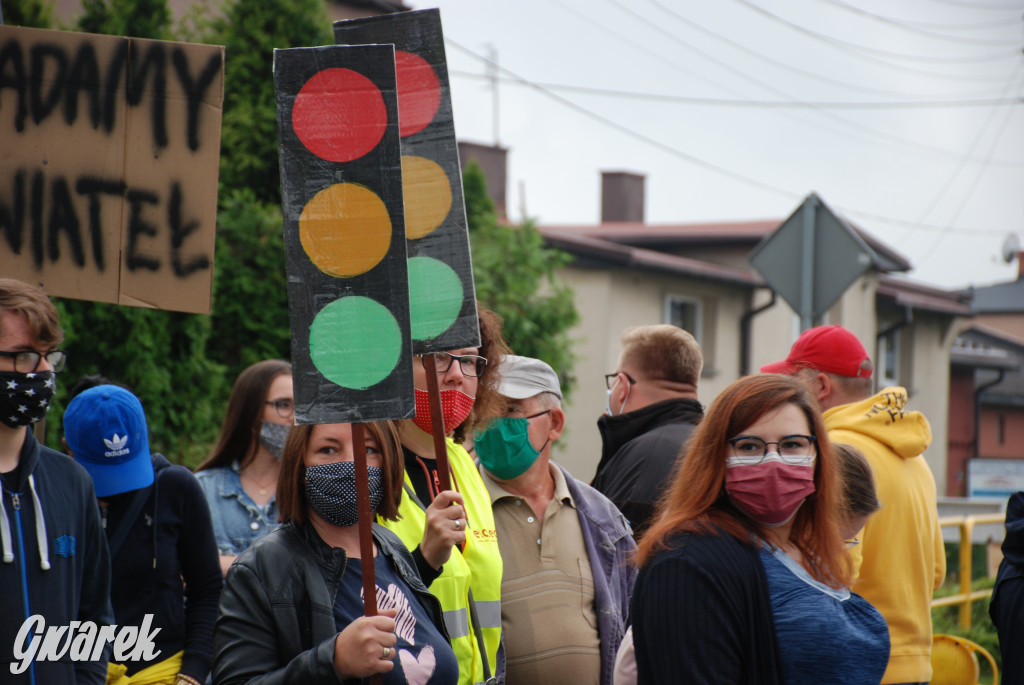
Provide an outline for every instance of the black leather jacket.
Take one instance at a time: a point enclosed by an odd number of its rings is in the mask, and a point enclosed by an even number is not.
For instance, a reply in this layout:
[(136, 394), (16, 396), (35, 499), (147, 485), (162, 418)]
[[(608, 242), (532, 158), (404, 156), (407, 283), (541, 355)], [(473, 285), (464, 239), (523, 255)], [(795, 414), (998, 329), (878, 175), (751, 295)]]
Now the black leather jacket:
[[(215, 628), (213, 680), (216, 685), (247, 683), (266, 685), (281, 683), (341, 683), (333, 664), (335, 638), (338, 634), (333, 613), (335, 597), (346, 568), (347, 558), (344, 549), (328, 547), (311, 526), (288, 523), (258, 540), (238, 557), (226, 576)], [(410, 554), (395, 534), (374, 523), (373, 536), (379, 550), (414, 592), (446, 639), (440, 603), (422, 583)]]

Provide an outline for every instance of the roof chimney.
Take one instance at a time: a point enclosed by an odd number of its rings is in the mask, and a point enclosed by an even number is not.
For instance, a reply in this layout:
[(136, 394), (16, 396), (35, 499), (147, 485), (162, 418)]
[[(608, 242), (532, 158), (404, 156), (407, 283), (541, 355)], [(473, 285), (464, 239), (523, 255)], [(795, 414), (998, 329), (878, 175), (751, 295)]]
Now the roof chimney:
[(502, 220), (507, 219), (506, 202), (507, 162), (507, 148), (492, 146), (469, 142), (459, 141), (457, 144), (461, 167), (464, 168), (471, 161), (475, 160), (485, 175), (488, 196), (494, 201), (497, 217)]
[(644, 222), (644, 207), (645, 175), (618, 171), (602, 171), (601, 222)]

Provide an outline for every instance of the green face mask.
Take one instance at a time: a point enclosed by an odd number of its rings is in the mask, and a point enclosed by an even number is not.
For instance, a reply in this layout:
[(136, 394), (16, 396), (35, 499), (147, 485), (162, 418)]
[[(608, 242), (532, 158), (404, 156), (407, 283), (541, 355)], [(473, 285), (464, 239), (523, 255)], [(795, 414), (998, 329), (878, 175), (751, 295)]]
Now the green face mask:
[(523, 474), (533, 465), (544, 446), (539, 450), (535, 449), (530, 442), (528, 432), (529, 420), (547, 413), (546, 411), (525, 418), (519, 417), (504, 417), (494, 420), (485, 431), (476, 431), (474, 444), (479, 461), (489, 473), (499, 480), (511, 480)]

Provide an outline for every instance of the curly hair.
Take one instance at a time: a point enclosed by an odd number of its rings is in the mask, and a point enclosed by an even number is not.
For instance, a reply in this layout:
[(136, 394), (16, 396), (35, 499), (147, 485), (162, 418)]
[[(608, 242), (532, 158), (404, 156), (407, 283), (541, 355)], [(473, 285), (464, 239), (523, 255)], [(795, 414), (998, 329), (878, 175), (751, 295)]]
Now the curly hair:
[(478, 308), (478, 315), (481, 339), (480, 354), (488, 360), (483, 374), (478, 379), (477, 393), (472, 412), (468, 418), (453, 431), (453, 440), (461, 444), (476, 426), (492, 418), (502, 411), (502, 402), (498, 389), (500, 378), (500, 366), (503, 357), (511, 352), (502, 335), (503, 321), (494, 311)]

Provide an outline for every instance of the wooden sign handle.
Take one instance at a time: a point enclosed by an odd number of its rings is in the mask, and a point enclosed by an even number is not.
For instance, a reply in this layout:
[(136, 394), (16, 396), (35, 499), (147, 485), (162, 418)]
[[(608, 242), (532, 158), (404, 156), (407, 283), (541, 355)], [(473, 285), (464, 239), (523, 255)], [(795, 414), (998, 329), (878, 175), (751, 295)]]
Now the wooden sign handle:
[[(358, 517), (359, 539), (364, 600), (364, 613), (368, 617), (377, 615), (376, 590), (372, 532), (373, 514), (370, 501), (365, 444), (365, 426), (361, 423), (351, 423), (354, 459)], [(382, 685), (381, 674), (375, 674), (369, 678), (370, 685)]]
[(422, 360), (427, 379), (427, 386), (436, 464), (440, 490), (451, 490), (450, 470), (445, 439), (445, 430), (435, 357), (434, 353), (429, 353), (422, 356)]

